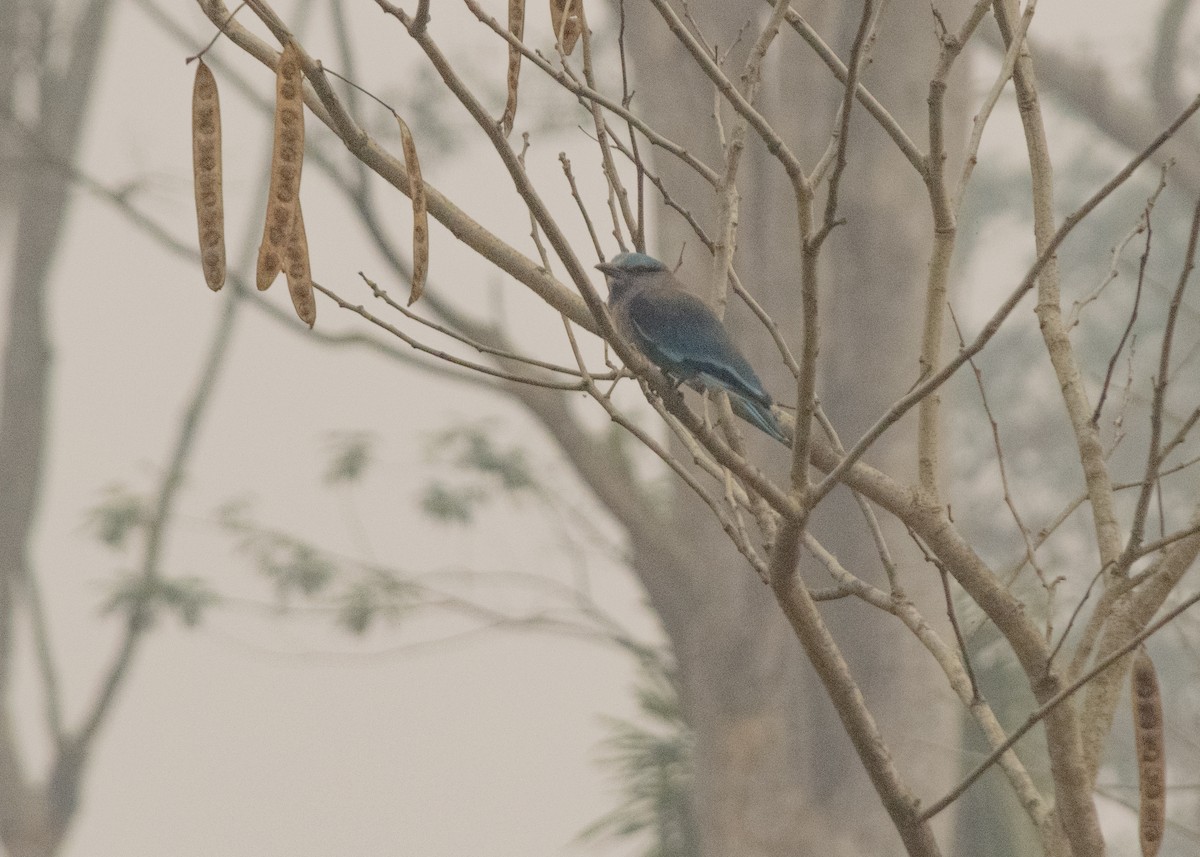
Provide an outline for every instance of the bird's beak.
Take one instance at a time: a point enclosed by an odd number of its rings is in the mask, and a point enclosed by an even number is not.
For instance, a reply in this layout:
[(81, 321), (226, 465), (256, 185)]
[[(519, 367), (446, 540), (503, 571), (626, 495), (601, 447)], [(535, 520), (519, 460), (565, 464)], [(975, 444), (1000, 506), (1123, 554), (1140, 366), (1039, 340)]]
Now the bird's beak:
[(608, 276), (615, 274), (617, 270), (616, 267), (608, 263), (600, 263), (595, 266), (596, 269)]

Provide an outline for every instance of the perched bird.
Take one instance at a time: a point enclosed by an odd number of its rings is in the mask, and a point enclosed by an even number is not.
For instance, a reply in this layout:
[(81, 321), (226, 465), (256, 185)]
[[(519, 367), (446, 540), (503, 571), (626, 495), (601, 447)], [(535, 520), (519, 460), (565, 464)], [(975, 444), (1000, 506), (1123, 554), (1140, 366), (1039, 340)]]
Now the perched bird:
[(608, 304), (619, 332), (676, 383), (687, 383), (709, 390), (725, 390), (734, 412), (786, 446), (792, 442), (771, 409), (772, 399), (751, 366), (734, 344), (723, 324), (706, 304), (685, 290), (661, 261), (641, 253), (621, 253), (608, 262), (595, 266), (606, 275), (609, 287)]

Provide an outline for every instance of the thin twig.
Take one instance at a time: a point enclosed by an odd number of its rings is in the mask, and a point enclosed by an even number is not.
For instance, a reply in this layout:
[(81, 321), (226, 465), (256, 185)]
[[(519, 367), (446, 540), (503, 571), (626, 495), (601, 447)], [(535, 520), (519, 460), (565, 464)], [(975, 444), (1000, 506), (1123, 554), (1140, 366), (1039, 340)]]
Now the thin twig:
[(1140, 258), (1133, 305), (1121, 337), (1109, 361), (1097, 403), (1091, 419), (1093, 426), (1098, 425), (1108, 393), (1116, 363), (1126, 344), (1138, 317), (1146, 270), (1150, 255), (1153, 230), (1149, 211), (1146, 211), (1144, 224), (1145, 244)]
[(460, 366), (485, 375), (532, 386), (548, 389), (579, 392), (585, 389), (583, 380), (573, 383), (552, 381), (547, 379), (518, 375), (458, 357), (447, 352), (424, 344), (376, 316), (359, 304), (353, 304), (345, 300), (332, 290), (314, 282), (314, 288), (333, 300), (341, 308), (351, 311), (394, 336), (416, 350), (452, 364)]
[[(693, 232), (711, 253), (713, 246), (713, 242), (692, 212), (674, 199), (666, 187), (662, 178), (648, 169), (644, 164), (640, 162), (636, 147), (636, 137), (631, 137), (630, 146), (626, 147), (623, 141), (609, 129), (609, 140), (638, 170), (640, 177), (650, 181), (658, 189), (665, 205), (674, 210), (686, 221)], [(644, 236), (641, 244), (635, 246), (640, 247), (639, 252), (645, 252)]]
[[(371, 290), (373, 295), (404, 316), (479, 352), (503, 359), (574, 377), (579, 377), (578, 371), (570, 367), (518, 354), (514, 352), (488, 345), (450, 327), (425, 318), (404, 305), (391, 298), (388, 292), (367, 276), (360, 270), (357, 274)], [(593, 375), (598, 380), (612, 380), (617, 377), (615, 373)]]
[[(880, 522), (869, 500), (859, 492), (851, 489), (852, 496), (858, 505), (870, 532), (879, 558), (888, 580), (892, 601), (908, 597), (899, 580), (898, 572)], [(845, 451), (837, 431), (818, 400), (814, 412), (814, 417), (837, 453), (843, 456)]]
[(1050, 652), (1048, 663), (1052, 664), (1057, 654), (1063, 646), (1084, 606), (1087, 602), (1096, 584), (1102, 577), (1105, 569), (1101, 567), (1093, 576), (1086, 589), (1074, 608), (1064, 629), (1057, 643)]
[(1196, 97), (1174, 122), (1131, 160), (1111, 179), (1062, 223), (1016, 288), (994, 313), (974, 340), (940, 370), (917, 385), (888, 409), (811, 492), (811, 502), (815, 503), (837, 484), (843, 475), (887, 429), (893, 425), (913, 406), (937, 389), (963, 365), (985, 347), (1018, 304), (1035, 285), (1039, 275), (1062, 243), (1082, 220), (1119, 187), (1200, 108), (1200, 96)]
[(837, 218), (838, 201), (841, 179), (846, 168), (851, 124), (851, 115), (863, 62), (868, 35), (871, 30), (875, 13), (874, 0), (864, 0), (857, 31), (852, 45), (839, 115), (839, 125), (834, 133), (835, 149), (834, 166), (828, 182), (823, 225), (812, 240), (817, 244), (822, 243), (839, 222)]
[[(520, 51), (528, 59), (570, 93), (589, 102), (593, 102), (621, 118), (642, 133), (651, 144), (673, 155), (715, 187), (718, 180), (716, 172), (693, 156), (684, 147), (665, 138), (625, 107), (582, 84), (575, 81), (565, 72), (557, 69), (537, 52), (529, 49), (512, 35), (505, 26), (484, 11), (476, 0), (464, 0), (466, 6), (479, 20)], [(391, 3), (384, 6), (390, 11)]]
[[(1004, 54), (1000, 70), (975, 115), (972, 126), (972, 132), (965, 151), (963, 169), (951, 204), (955, 213), (961, 209), (962, 200), (978, 160), (978, 153), (984, 130), (1000, 97), (1010, 78), (1018, 55), (1024, 44), (1024, 38), (1030, 24), (1036, 0), (1029, 1), (1017, 29), (1017, 36)], [(991, 5), (992, 0), (977, 0), (971, 16), (982, 16)]]
[(977, 701), (981, 698), (977, 681), (970, 661), (968, 648), (958, 620), (950, 585), (949, 576), (944, 566), (939, 563), (938, 568), (942, 584), (947, 610), (947, 614), (960, 649), (962, 661), (970, 681), (972, 692), (972, 699)]
[(722, 509), (720, 503), (675, 456), (671, 455), (660, 443), (636, 425), (618, 410), (609, 397), (602, 394), (589, 375), (569, 319), (563, 317), (566, 334), (583, 378), (584, 390), (603, 407), (613, 421), (632, 434), (680, 477), (684, 482), (710, 509), (734, 545), (762, 578), (767, 574), (766, 565), (744, 536), (744, 529), (739, 528), (736, 521)]
[(1142, 544), (1134, 554), (1135, 560), (1157, 552), (1183, 539), (1190, 537), (1200, 531), (1200, 523), (1183, 529), (1153, 541)]
[(1119, 269), (1122, 255), (1126, 246), (1146, 229), (1149, 212), (1153, 210), (1161, 193), (1166, 188), (1167, 164), (1160, 166), (1160, 173), (1158, 185), (1147, 200), (1146, 206), (1138, 215), (1136, 225), (1112, 248), (1110, 267), (1102, 281), (1090, 292), (1079, 300), (1073, 302), (1071, 310), (1067, 317), (1066, 324), (1068, 329), (1072, 329), (1079, 324), (1084, 309), (1101, 296), (1109, 284), (1119, 276)]
[(751, 310), (767, 330), (775, 344), (785, 364), (794, 377), (798, 379), (800, 375), (800, 368), (777, 323), (753, 296), (743, 285), (735, 268), (731, 267), (728, 272), (730, 284), (735, 292)]
[(597, 260), (602, 261), (604, 257), (603, 249), (590, 216), (579, 192), (571, 166), (571, 162), (567, 157), (565, 152), (559, 152), (559, 161), (570, 188), (572, 197), (575, 201), (585, 224), (597, 255)]
[[(637, 136), (633, 124), (627, 121), (627, 128), (630, 139), (630, 157), (634, 164), (637, 172), (637, 191), (638, 195), (637, 230), (632, 237), (635, 249), (639, 252), (646, 252), (645, 233), (646, 222), (645, 209), (645, 187), (646, 169), (638, 148)], [(626, 27), (625, 0), (618, 0), (619, 23), (617, 40), (622, 82), (622, 106), (628, 109), (632, 103), (633, 93), (630, 87), (625, 39)]]
[[(924, 174), (924, 156), (899, 123), (866, 88), (861, 82), (855, 86), (855, 94), (859, 101), (890, 137), (904, 156), (920, 174)], [(832, 49), (795, 9), (789, 9), (786, 15), (786, 21), (810, 46), (831, 71), (836, 79), (844, 85), (849, 73), (847, 68), (836, 55)], [(774, 0), (764, 0), (769, 4)]]
[(1194, 267), (1197, 247), (1200, 242), (1200, 199), (1194, 209), (1188, 241), (1179, 278), (1170, 303), (1159, 356), (1159, 363), (1150, 411), (1151, 433), (1147, 455), (1147, 462), (1125, 553), (1129, 555), (1138, 549), (1144, 532), (1146, 515), (1150, 500), (1150, 487), (1160, 478), (1157, 474), (1169, 450), (1163, 450), (1161, 446), (1163, 415), (1170, 374), (1171, 353), (1178, 316), (1184, 293)]
[(185, 64), (189, 64), (195, 60), (202, 58), (213, 46), (224, 33), (225, 29), (228, 24), (247, 3), (243, 0), (233, 11), (229, 13), (224, 25), (219, 27), (218, 31), (202, 49), (196, 53), (185, 58)]
[[(1032, 567), (1042, 585), (1050, 597), (1057, 582), (1051, 582), (1036, 560), (1036, 547), (1030, 532), (1018, 510), (1010, 488), (998, 424), (989, 404), (981, 370), (975, 360), (971, 359), (969, 363), (973, 372), (983, 408), (990, 425), (1004, 501), (1020, 533), (1025, 549), (1025, 563)], [(961, 328), (952, 308), (950, 312), (952, 323), (959, 339), (960, 349), (964, 345)], [(1046, 638), (1051, 639), (1051, 626), (1053, 611), (1048, 603)]]
[[(616, 167), (607, 138), (607, 126), (601, 107), (592, 100), (587, 105), (592, 116), (604, 174), (610, 191), (610, 206), (614, 196), (626, 230), (631, 237), (639, 233), (639, 223), (630, 206), (628, 192)], [(593, 63), (591, 33), (585, 15), (583, 2), (579, 0), (577, 9), (582, 24), (583, 66), (584, 77), (588, 87), (596, 91), (597, 87)], [(614, 236), (623, 251), (626, 247), (614, 209)], [(565, 56), (562, 60), (565, 66)]]
[(1009, 749), (1034, 726), (1055, 708), (1078, 691), (1098, 675), (1135, 649), (1144, 641), (1200, 601), (1200, 591), (1167, 613), (1159, 620), (1146, 628), (1123, 646), (1105, 658), (1085, 674), (1062, 689), (1030, 715), (1022, 725), (1010, 735), (1008, 739), (991, 753), (966, 777), (946, 795), (923, 810), (920, 817), (924, 820), (931, 819), (944, 810), (959, 797)]

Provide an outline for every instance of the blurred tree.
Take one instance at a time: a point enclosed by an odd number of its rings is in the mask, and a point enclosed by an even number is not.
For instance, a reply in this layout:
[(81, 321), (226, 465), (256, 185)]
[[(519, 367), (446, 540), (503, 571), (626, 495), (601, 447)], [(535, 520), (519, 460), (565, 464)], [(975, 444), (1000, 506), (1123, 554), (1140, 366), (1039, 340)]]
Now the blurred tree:
[[(75, 730), (64, 724), (47, 644), (35, 570), (30, 566), (29, 551), (45, 466), (51, 359), (47, 317), (47, 280), (61, 238), (72, 189), (72, 175), (62, 167), (75, 159), (112, 4), (107, 0), (89, 0), (66, 10), (41, 0), (5, 0), (0, 6), (0, 156), (6, 164), (0, 172), (0, 217), (15, 225), (8, 292), (7, 330), (0, 397), (0, 609), (0, 841), (13, 857), (54, 854), (72, 817), (94, 728), (88, 723)], [(47, 777), (31, 777), (24, 767), (16, 726), (7, 704), (14, 663), (18, 615), (28, 616), (46, 683), (47, 714), (57, 750)]]

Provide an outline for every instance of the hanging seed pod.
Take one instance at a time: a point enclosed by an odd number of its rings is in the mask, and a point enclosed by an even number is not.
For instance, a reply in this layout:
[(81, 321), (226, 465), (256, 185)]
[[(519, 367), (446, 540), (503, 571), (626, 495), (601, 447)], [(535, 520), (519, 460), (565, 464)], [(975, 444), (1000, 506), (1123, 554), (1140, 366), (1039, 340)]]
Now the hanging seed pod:
[(1143, 857), (1155, 857), (1159, 850), (1165, 830), (1166, 810), (1166, 774), (1163, 713), (1161, 693), (1154, 666), (1143, 646), (1135, 653), (1131, 674), (1131, 696), (1140, 793), (1139, 830)]
[[(513, 128), (517, 106), (519, 76), (522, 58), (521, 52), (515, 45), (509, 44), (507, 79), (507, 99), (505, 109), (500, 121), (502, 132), (507, 137)], [(525, 0), (509, 0), (509, 30), (514, 37), (519, 40), (523, 38), (525, 11)]]
[(273, 145), (269, 193), (263, 238), (259, 250), (256, 278), (257, 289), (266, 290), (284, 269), (287, 246), (291, 238), (295, 213), (298, 207), (300, 181), (304, 150), (303, 75), (298, 49), (293, 41), (284, 46), (277, 65), (276, 96)]
[(421, 173), (416, 147), (410, 132), (405, 122), (397, 115), (402, 142), (413, 210), (413, 265), (411, 290), (408, 302), (410, 306), (418, 300), (423, 292), (428, 269), (429, 245), (429, 234), (426, 193)]
[(202, 269), (208, 286), (214, 291), (221, 289), (226, 278), (226, 256), (224, 232), (222, 176), (221, 129), (219, 98), (215, 77), (203, 60), (198, 60), (193, 90), (192, 107), (192, 128), (194, 189)]
[(294, 214), (293, 230), (285, 251), (284, 264), (289, 291), (295, 309), (299, 318), (312, 328), (316, 318), (316, 308), (309, 261), (308, 248), (301, 207), (297, 198)]
[(561, 45), (563, 53), (567, 55), (571, 54), (582, 32), (583, 24), (582, 13), (582, 0), (550, 0), (551, 22), (557, 42)]

